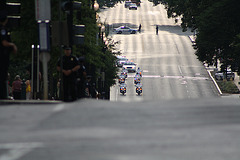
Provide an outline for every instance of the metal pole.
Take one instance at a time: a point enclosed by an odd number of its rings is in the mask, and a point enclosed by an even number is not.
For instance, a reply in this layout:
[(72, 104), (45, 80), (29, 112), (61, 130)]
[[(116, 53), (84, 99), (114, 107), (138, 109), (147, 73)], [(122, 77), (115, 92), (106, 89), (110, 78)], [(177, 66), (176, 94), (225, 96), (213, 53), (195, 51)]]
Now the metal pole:
[(30, 83), (31, 87), (31, 95), (33, 95), (33, 86), (34, 82), (33, 84), (34, 78), (34, 55), (35, 45), (32, 45), (32, 60), (31, 73), (31, 78), (30, 76), (31, 80), (31, 85)]
[(39, 57), (40, 45), (37, 45), (37, 73), (38, 71), (37, 76), (37, 93), (39, 93), (39, 86), (40, 88), (39, 79), (39, 72), (40, 74), (39, 70), (40, 72), (39, 61)]
[(43, 89), (44, 87), (43, 91), (44, 89), (43, 99), (46, 100), (48, 99), (48, 69), (47, 65), (49, 58), (48, 60), (47, 55), (48, 53), (46, 52), (42, 52), (42, 57), (43, 71), (43, 77), (44, 85)]
[[(73, 9), (72, 7), (69, 11), (69, 13), (67, 15), (67, 20), (69, 35), (69, 44), (71, 48), (73, 44)], [(69, 0), (71, 2), (74, 0)]]

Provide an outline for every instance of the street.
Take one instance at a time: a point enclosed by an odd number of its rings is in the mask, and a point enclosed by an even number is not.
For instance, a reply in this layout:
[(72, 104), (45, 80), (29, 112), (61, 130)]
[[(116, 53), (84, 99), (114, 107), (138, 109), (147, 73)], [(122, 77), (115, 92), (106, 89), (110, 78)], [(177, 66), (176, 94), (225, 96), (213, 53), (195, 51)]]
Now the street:
[(174, 160), (239, 160), (240, 156), (239, 148), (240, 144), (239, 131), (240, 133), (240, 103), (239, 99), (208, 99), (187, 100), (178, 100), (135, 103), (112, 102), (97, 100), (82, 100), (72, 103), (53, 104), (11, 105), (0, 106), (0, 160), (77, 160), (81, 159), (94, 160)]
[[(110, 34), (116, 40), (121, 40), (119, 48), (127, 57), (135, 62), (143, 71), (143, 95), (136, 96), (133, 80), (134, 73), (130, 73), (127, 82), (127, 94), (123, 96), (119, 93), (119, 84), (111, 88), (111, 101), (92, 99), (82, 99), (72, 102), (43, 101), (39, 100), (25, 101), (0, 102), (0, 160), (240, 160), (240, 154), (240, 102), (239, 98), (221, 98), (203, 65), (197, 60), (188, 37), (191, 33), (182, 33), (180, 27), (175, 25), (173, 20), (167, 18), (163, 6), (152, 7), (152, 3), (144, 0), (139, 9), (130, 11), (124, 7), (124, 4), (119, 4), (115, 7), (107, 9), (101, 13), (101, 17), (114, 25), (128, 23), (137, 28), (141, 22), (143, 32), (135, 34)], [(154, 27), (159, 24), (159, 31), (157, 36)]]
[[(130, 10), (124, 7), (124, 3), (120, 4), (113, 8), (103, 10), (100, 14), (101, 19), (111, 25), (112, 29), (124, 25), (137, 29), (140, 24), (142, 25), (141, 33), (133, 34), (117, 34), (112, 31), (110, 35), (114, 41), (120, 41), (118, 48), (129, 60), (133, 60), (143, 71), (143, 77), (142, 81), (143, 87), (143, 94), (140, 96), (136, 96), (135, 89), (133, 82), (134, 73), (130, 73), (126, 83), (127, 83), (127, 92), (125, 96), (120, 95), (118, 84), (111, 88), (111, 92), (110, 101), (121, 101), (125, 102), (136, 101), (167, 100), (176, 99), (186, 99), (210, 97), (217, 97), (218, 93), (207, 72), (202, 63), (198, 61), (193, 49), (192, 44), (188, 36), (194, 34), (189, 31), (183, 33), (179, 23), (176, 25), (174, 19), (168, 19), (166, 11), (163, 5), (153, 6), (152, 2), (142, 1), (141, 6), (136, 10)], [(158, 27), (158, 35), (156, 35), (156, 24)]]

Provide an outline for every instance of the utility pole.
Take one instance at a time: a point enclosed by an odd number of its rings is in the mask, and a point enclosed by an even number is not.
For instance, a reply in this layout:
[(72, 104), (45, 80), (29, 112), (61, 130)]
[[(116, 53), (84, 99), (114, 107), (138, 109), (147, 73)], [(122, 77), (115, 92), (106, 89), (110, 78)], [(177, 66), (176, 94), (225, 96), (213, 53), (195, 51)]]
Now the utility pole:
[(50, 40), (49, 27), (49, 23), (51, 19), (51, 5), (50, 0), (35, 0), (35, 5), (36, 21), (38, 22), (39, 26), (39, 33), (40, 51), (40, 60), (42, 61), (43, 71), (43, 83), (44, 81), (43, 89), (44, 93), (43, 94), (43, 99), (46, 100), (48, 99), (48, 62), (50, 59), (50, 53), (49, 55), (50, 47)]

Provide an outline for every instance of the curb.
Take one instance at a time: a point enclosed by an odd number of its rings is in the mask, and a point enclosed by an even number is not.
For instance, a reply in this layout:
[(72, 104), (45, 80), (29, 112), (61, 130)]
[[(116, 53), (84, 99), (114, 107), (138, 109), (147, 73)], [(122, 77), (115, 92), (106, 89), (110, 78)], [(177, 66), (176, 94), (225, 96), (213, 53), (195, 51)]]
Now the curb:
[(0, 105), (4, 105), (8, 104), (6, 105), (13, 104), (11, 105), (18, 104), (58, 104), (62, 103), (62, 101), (48, 100), (0, 100)]
[(209, 70), (207, 70), (208, 73), (213, 82), (214, 82), (215, 86), (217, 89), (221, 97), (223, 94), (217, 83), (213, 77), (212, 76)]

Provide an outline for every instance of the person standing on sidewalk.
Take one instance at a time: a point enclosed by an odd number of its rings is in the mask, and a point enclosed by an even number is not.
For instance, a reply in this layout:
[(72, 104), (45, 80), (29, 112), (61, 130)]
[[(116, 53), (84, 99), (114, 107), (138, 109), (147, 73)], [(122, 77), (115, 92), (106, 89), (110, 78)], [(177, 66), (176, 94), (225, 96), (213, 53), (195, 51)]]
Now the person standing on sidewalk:
[(158, 25), (156, 25), (156, 35), (158, 35)]
[(8, 96), (7, 93), (8, 92), (7, 85), (8, 70), (9, 64), (9, 57), (11, 52), (16, 53), (17, 53), (17, 48), (15, 44), (11, 42), (10, 35), (10, 33), (6, 27), (8, 20), (6, 11), (1, 11), (0, 16), (0, 99), (7, 99)]
[(25, 82), (26, 86), (26, 100), (31, 100), (32, 98), (31, 88), (31, 84), (30, 80), (28, 80)]
[(139, 27), (138, 31), (140, 32), (138, 33), (141, 33), (141, 29), (142, 25), (140, 23)]
[(76, 90), (76, 81), (77, 71), (79, 70), (80, 66), (78, 61), (76, 57), (72, 55), (71, 54), (71, 48), (69, 47), (65, 47), (64, 50), (65, 55), (62, 58), (62, 70), (61, 67), (61, 60), (59, 59), (57, 66), (57, 70), (60, 72), (62, 72), (63, 82), (63, 100), (66, 101), (73, 101), (77, 99)]
[(12, 87), (12, 91), (14, 99), (17, 100), (21, 99), (22, 84), (22, 82), (19, 75), (16, 75), (15, 80), (14, 82), (13, 80)]

